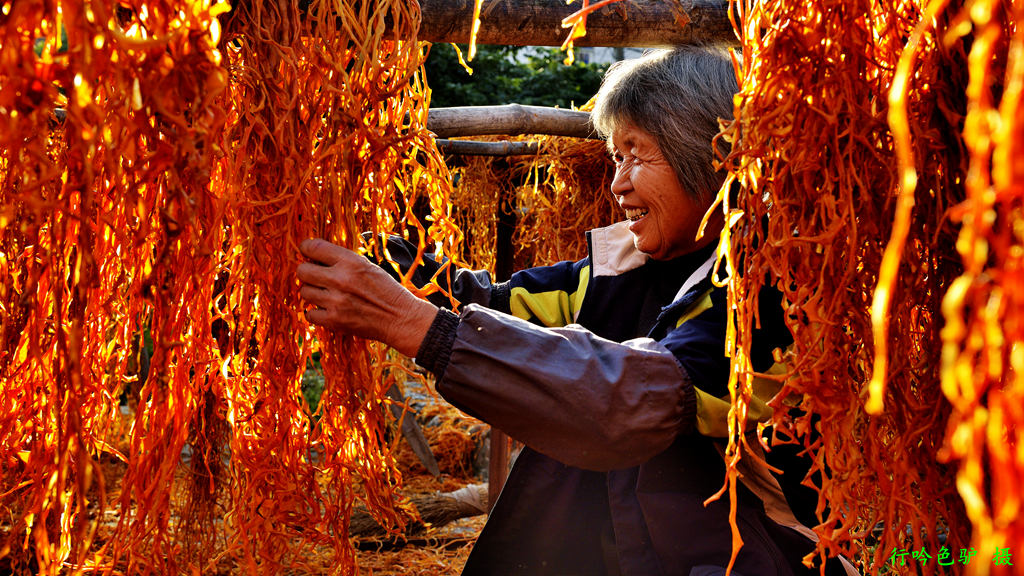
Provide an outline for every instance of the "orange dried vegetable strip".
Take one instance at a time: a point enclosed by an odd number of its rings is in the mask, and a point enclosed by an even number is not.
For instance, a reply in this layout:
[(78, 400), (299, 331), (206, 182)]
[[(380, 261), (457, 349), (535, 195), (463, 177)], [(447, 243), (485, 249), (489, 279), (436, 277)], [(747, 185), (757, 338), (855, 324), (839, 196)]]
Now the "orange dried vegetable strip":
[[(474, 58), (476, 51), (476, 40), (481, 23), (480, 17), (483, 0), (474, 0), (472, 21), (468, 52), (468, 59), (470, 62)], [(453, 45), (459, 54), (459, 59), (465, 67), (465, 63), (462, 60), (461, 53), (457, 45)]]
[(14, 558), (3, 551), (13, 543), (33, 545), (35, 560), (45, 567), (69, 553), (70, 535), (62, 538), (57, 528), (61, 512), (75, 506), (67, 496), (67, 487), (73, 490), (78, 480), (68, 465), (68, 452), (81, 449), (81, 444), (67, 445), (67, 437), (60, 438), (55, 415), (46, 408), (61, 401), (54, 389), (65, 373), (59, 363), (45, 360), (59, 338), (52, 326), (38, 320), (38, 310), (51, 311), (55, 295), (63, 290), (61, 279), (66, 267), (61, 257), (48, 258), (54, 251), (51, 238), (62, 231), (51, 231), (43, 211), (57, 207), (61, 188), (59, 164), (64, 142), (46, 137), (53, 111), (47, 108), (60, 99), (52, 83), (56, 48), (51, 41), (44, 44), (40, 58), (32, 51), (35, 38), (53, 34), (52, 24), (44, 21), (46, 10), (42, 4), (5, 5), (4, 19), (0, 24), (0, 257), (0, 416), (0, 509), (8, 523), (1, 532), (0, 560), (15, 569), (25, 569), (31, 560), (28, 556)]
[[(962, 504), (951, 488), (950, 469), (935, 462), (949, 411), (937, 388), (939, 301), (958, 269), (946, 259), (953, 231), (944, 217), (962, 193), (963, 152), (955, 137), (962, 101), (963, 44), (942, 45), (938, 40), (955, 10), (937, 10), (937, 30), (923, 32), (917, 64), (905, 96), (912, 139), (911, 157), (919, 175), (904, 249), (899, 250), (900, 273), (894, 282), (886, 343), (890, 354), (882, 414), (871, 415), (863, 405), (875, 355), (869, 305), (882, 266), (883, 242), (891, 236), (898, 178), (893, 138), (886, 125), (886, 101), (906, 39), (923, 16), (915, 2), (861, 2), (834, 5), (788, 2), (743, 2), (739, 10), (744, 52), (736, 119), (725, 132), (735, 145), (726, 163), (742, 191), (731, 199), (725, 186), (719, 198), (729, 223), (720, 248), (735, 312), (730, 321), (729, 352), (733, 359), (733, 394), (728, 489), (741, 481), (735, 469), (744, 451), (744, 415), (753, 379), (748, 357), (751, 330), (757, 323), (756, 295), (766, 280), (781, 290), (795, 342), (784, 358), (789, 368), (783, 391), (775, 398), (772, 422), (779, 439), (794, 438), (804, 446), (821, 480), (805, 480), (819, 490), (818, 555), (845, 553), (875, 570), (885, 564), (893, 548), (937, 549), (940, 528), (949, 528), (946, 545), (953, 549), (967, 537)], [(873, 558), (863, 557), (864, 541), (876, 526), (882, 527)], [(801, 400), (801, 412), (791, 412), (785, 402), (789, 396)]]
[(501, 194), (507, 174), (497, 172), (494, 168), (494, 158), (478, 156), (461, 158), (459, 162), (463, 165), (454, 169), (459, 180), (452, 197), (455, 218), (465, 236), (459, 255), (460, 259), (476, 269), (489, 271), (494, 274), (495, 269), (498, 216), (501, 210)]
[[(945, 454), (958, 462), (957, 486), (974, 530), (971, 545), (981, 553), (992, 554), (1024, 542), (1024, 529), (1020, 522), (1024, 461), (1020, 452), (1024, 397), (1024, 328), (1020, 287), (1024, 281), (1024, 176), (1017, 153), (1024, 142), (1024, 118), (1020, 108), (1024, 81), (1024, 35), (1021, 26), (1024, 10), (1014, 2), (967, 1), (949, 35), (974, 34), (969, 60), (970, 82), (966, 93), (969, 101), (963, 137), (971, 158), (966, 180), (967, 198), (956, 210), (956, 218), (963, 224), (955, 245), (965, 268), (945, 295), (942, 364), (942, 389), (954, 407), (949, 423)], [(968, 567), (966, 574), (1014, 574), (1014, 566), (994, 562)]]
[(461, 259), (480, 269), (494, 270), (498, 215), (503, 208), (500, 203), (503, 188), (515, 183), (507, 192), (513, 196), (511, 205), (516, 214), (516, 225), (513, 236), (515, 269), (552, 264), (559, 261), (580, 259), (587, 255), (587, 247), (583, 232), (612, 223), (622, 216), (609, 191), (615, 169), (602, 141), (535, 135), (512, 139), (535, 141), (541, 145), (536, 155), (514, 156), (499, 160), (492, 157), (469, 157), (459, 160), (465, 165), (458, 169), (460, 179), (453, 201), (461, 229), (465, 231), (466, 239)]
[(614, 175), (614, 165), (603, 141), (553, 137), (539, 138), (540, 147), (539, 154), (530, 160), (530, 168), (534, 175), (531, 182), (520, 189), (518, 204), (522, 217), (519, 222), (514, 239), (517, 249), (517, 262), (519, 266), (530, 265), (534, 266), (551, 264), (563, 260), (575, 260), (585, 257), (588, 249), (584, 232), (622, 220), (622, 213), (609, 189)]
[[(124, 12), (108, 13), (105, 5), (21, 3), (6, 6), (4, 52), (22, 50), (23, 61), (43, 74), (5, 66), (3, 72), (5, 86), (17, 86), (24, 80), (41, 87), (31, 102), (2, 110), (12, 139), (3, 143), (18, 151), (23, 162), (5, 168), (4, 211), (14, 210), (20, 222), (3, 222), (4, 251), (22, 262), (12, 270), (24, 292), (5, 295), (5, 303), (34, 301), (21, 309), (25, 331), (5, 339), (4, 350), (21, 358), (2, 374), (3, 394), (23, 399), (16, 420), (4, 423), (3, 459), (13, 452), (25, 455), (24, 474), (37, 479), (4, 494), (4, 507), (14, 511), (15, 523), (5, 537), (12, 570), (27, 571), (27, 556), (34, 555), (41, 573), (55, 573), (65, 561), (74, 572), (95, 563), (88, 546), (107, 506), (102, 475), (93, 457), (110, 448), (105, 439), (126, 374), (132, 335), (141, 324), (146, 273), (162, 266), (148, 255), (153, 216), (140, 198), (167, 181), (203, 183), (191, 170), (205, 170), (206, 157), (194, 154), (179, 156), (157, 144), (178, 111), (165, 106), (158, 121), (140, 112), (144, 98), (159, 95), (146, 73), (170, 74), (175, 66), (138, 66), (146, 58), (184, 47), (193, 54), (178, 70), (191, 81), (183, 83), (185, 90), (208, 77), (201, 68), (217, 40), (211, 39), (210, 6), (181, 13), (152, 6), (145, 27), (129, 25)], [(165, 514), (166, 506), (149, 500), (130, 512), (140, 516)], [(54, 107), (67, 105), (67, 121), (57, 131), (51, 131)], [(183, 105), (190, 112), (203, 113), (203, 101), (186, 100)], [(31, 54), (34, 39), (45, 35), (41, 57)], [(138, 147), (155, 147), (162, 154), (138, 155)], [(195, 141), (186, 133), (175, 135), (183, 146)], [(46, 175), (37, 187), (25, 175)], [(168, 202), (168, 213), (180, 209), (178, 202)], [(61, 48), (61, 33), (67, 36), (67, 52)], [(177, 93), (173, 84), (164, 92), (169, 98)], [(215, 95), (212, 85), (203, 85), (205, 94)], [(203, 120), (189, 122), (198, 127), (208, 124)]]
[[(425, 128), (425, 95), (416, 75), (425, 55), (413, 38), (418, 21), (412, 6), (397, 2), (313, 4), (305, 21), (290, 3), (246, 6), (236, 14), (241, 50), (231, 57), (236, 65), (240, 119), (232, 135), (231, 187), (239, 192), (232, 198), (233, 244), (242, 247), (228, 265), (233, 274), (244, 269), (246, 278), (230, 278), (226, 291), (233, 306), (231, 328), (241, 342), (256, 340), (261, 354), (252, 365), (243, 353), (230, 358), (229, 406), (260, 406), (246, 418), (232, 438), (235, 502), (258, 502), (262, 507), (241, 505), (232, 519), (240, 533), (260, 535), (242, 549), (243, 564), (253, 568), (265, 564), (266, 549), (280, 550), (288, 565), (296, 563), (306, 542), (333, 547), (337, 562), (330, 571), (349, 574), (354, 570), (352, 549), (346, 538), (350, 510), (357, 493), (382, 525), (401, 528), (405, 515), (394, 493), (399, 477), (385, 435), (384, 391), (389, 387), (383, 348), (305, 328), (292, 279), (281, 263), (299, 261), (297, 242), (318, 235), (357, 249), (360, 232), (398, 232), (417, 237), (422, 252), (458, 237), (447, 217), (448, 174)], [(326, 383), (315, 428), (302, 413), (297, 377), (314, 345), (320, 348)], [(426, 231), (412, 211), (423, 200), (429, 203), (433, 225)], [(394, 33), (379, 26), (386, 17), (396, 24)], [(276, 493), (275, 505), (256, 495)], [(281, 445), (292, 458), (285, 461), (280, 457)], [(344, 15), (338, 23), (332, 10)]]
[[(363, 345), (337, 344), (321, 333), (320, 343), (341, 352), (324, 360), (333, 379), (316, 429), (298, 394), (298, 380), (314, 342), (299, 313), (292, 275), (298, 239), (323, 234), (352, 245), (357, 231), (418, 230), (423, 245), (450, 244), (458, 235), (447, 215), (448, 174), (425, 129), (425, 92), (416, 75), (424, 54), (415, 41), (416, 7), (389, 2), (336, 4), (340, 21), (324, 6), (313, 6), (321, 21), (303, 20), (289, 2), (261, 4), (261, 18), (236, 31), (236, 53), (222, 53), (217, 19), (228, 3), (153, 0), (110, 7), (104, 3), (6, 3), (0, 34), (0, 136), (0, 271), (4, 278), (0, 392), (6, 409), (0, 419), (0, 459), (4, 480), (0, 506), (15, 523), (1, 527), (5, 560), (14, 572), (56, 573), (63, 565), (73, 572), (99, 567), (143, 574), (209, 570), (227, 563), (258, 572), (307, 565), (303, 551), (328, 540), (338, 556), (329, 569), (352, 573), (353, 557), (343, 534), (356, 483), (379, 517), (401, 522), (391, 492), (397, 480), (381, 430), (382, 364), (371, 365)], [(127, 468), (116, 503), (107, 501), (95, 455), (114, 449), (106, 438), (123, 389), (136, 379), (132, 347), (148, 325), (154, 352), (126, 453)], [(92, 535), (109, 512), (120, 518), (109, 541), (91, 549)], [(408, 210), (421, 198), (429, 200), (434, 224), (427, 232)], [(67, 122), (50, 131), (53, 107), (67, 104)], [(398, 31), (389, 38), (381, 25), (387, 13)], [(273, 59), (253, 73), (247, 67), (263, 56)], [(46, 37), (41, 58), (31, 52), (38, 37)], [(230, 470), (223, 470), (225, 441), (231, 446)], [(272, 187), (246, 188), (243, 175)], [(73, 58), (59, 51), (62, 30)], [(181, 466), (185, 448), (191, 453), (191, 468)], [(330, 489), (317, 489), (325, 475)], [(275, 252), (274, 237), (286, 240)]]
[[(581, 9), (576, 12), (563, 19), (561, 24), (563, 28), (570, 28), (569, 34), (563, 42), (561, 49), (567, 51), (567, 56), (564, 63), (571, 66), (574, 61), (574, 55), (573, 46), (575, 41), (586, 35), (586, 21), (589, 14), (605, 6), (621, 1), (622, 0), (600, 0), (594, 4), (590, 4), (590, 0), (583, 0)], [(569, 0), (569, 4), (573, 1)]]
[[(201, 415), (206, 400), (222, 379), (212, 331), (215, 278), (223, 262), (219, 254), (224, 241), (224, 191), (214, 183), (225, 148), (221, 135), (230, 116), (222, 100), (228, 77), (222, 66), (216, 16), (228, 9), (227, 4), (165, 5), (150, 3), (117, 14), (95, 7), (98, 23), (117, 19), (126, 31), (135, 31), (135, 39), (125, 39), (116, 28), (110, 35), (111, 58), (106, 71), (122, 89), (99, 98), (113, 133), (120, 134), (120, 142), (109, 150), (106, 165), (118, 171), (121, 183), (116, 191), (126, 207), (119, 216), (133, 236), (122, 249), (130, 282), (125, 307), (133, 313), (133, 328), (140, 331), (147, 320), (154, 347), (147, 379), (138, 391), (139, 401), (129, 442), (128, 466), (121, 483), (119, 522), (108, 548), (111, 562), (135, 573), (161, 573), (203, 564), (212, 551), (197, 547), (202, 537), (183, 545), (184, 505), (175, 500), (178, 492), (190, 487), (179, 478), (181, 454), (187, 447), (198, 454), (208, 449), (195, 439), (194, 423)], [(185, 517), (193, 534), (211, 530), (215, 523), (191, 513)], [(121, 150), (127, 150), (119, 164), (110, 161)]]
[(907, 106), (909, 78), (916, 62), (917, 52), (926, 34), (933, 25), (935, 17), (947, 7), (947, 0), (936, 0), (929, 3), (913, 31), (907, 46), (898, 59), (892, 85), (888, 95), (888, 122), (892, 135), (899, 174), (899, 181), (893, 228), (880, 265), (878, 283), (873, 295), (872, 310), (873, 343), (875, 348), (872, 376), (868, 386), (868, 398), (864, 408), (869, 414), (878, 415), (883, 409), (883, 401), (888, 369), (888, 319), (893, 287), (908, 237), (918, 177), (911, 138)]

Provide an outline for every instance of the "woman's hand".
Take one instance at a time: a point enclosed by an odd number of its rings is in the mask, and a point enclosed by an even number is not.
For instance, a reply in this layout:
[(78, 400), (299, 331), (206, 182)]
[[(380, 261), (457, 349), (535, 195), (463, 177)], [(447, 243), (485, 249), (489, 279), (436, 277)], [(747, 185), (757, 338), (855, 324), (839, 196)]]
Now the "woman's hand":
[(331, 330), (382, 342), (410, 357), (415, 356), (438, 310), (436, 306), (415, 296), (376, 265), (357, 253), (321, 239), (306, 239), (298, 248), (309, 261), (297, 265), (296, 274), (301, 284), (300, 295), (307, 305), (306, 316), (309, 321)]

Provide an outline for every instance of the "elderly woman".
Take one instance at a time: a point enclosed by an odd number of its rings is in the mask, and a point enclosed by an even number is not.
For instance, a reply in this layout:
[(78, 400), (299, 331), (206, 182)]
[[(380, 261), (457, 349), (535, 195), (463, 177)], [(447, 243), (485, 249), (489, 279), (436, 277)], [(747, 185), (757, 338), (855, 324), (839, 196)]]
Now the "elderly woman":
[[(500, 428), (525, 445), (464, 570), (464, 574), (703, 575), (724, 573), (732, 548), (728, 497), (705, 504), (722, 487), (724, 419), (728, 404), (729, 359), (725, 357), (726, 305), (724, 290), (712, 286), (713, 251), (723, 218), (711, 216), (701, 237), (699, 227), (723, 180), (712, 167), (712, 140), (719, 129), (718, 118), (730, 118), (737, 85), (728, 51), (707, 46), (657, 51), (612, 67), (602, 84), (593, 113), (594, 126), (607, 137), (617, 168), (610, 190), (624, 211), (625, 221), (589, 233), (590, 256), (584, 260), (519, 271), (507, 283), (491, 284), (486, 274), (460, 271), (453, 288), (462, 305), (458, 315), (414, 296), (366, 258), (322, 240), (308, 240), (300, 247), (308, 260), (296, 269), (310, 322), (388, 344), (437, 375), (437, 390), (455, 406)], [(748, 466), (737, 494), (737, 523), (743, 544), (732, 574), (765, 576), (812, 573), (800, 561), (813, 547), (813, 535), (796, 517), (813, 522), (814, 496), (799, 493), (803, 471), (780, 459), (771, 463), (788, 471), (779, 479), (764, 470)], [(754, 369), (764, 371), (772, 365), (772, 349), (790, 344), (776, 295), (766, 291), (753, 351)], [(790, 505), (801, 499), (806, 506), (798, 516)], [(401, 253), (401, 242), (393, 240), (392, 254)]]

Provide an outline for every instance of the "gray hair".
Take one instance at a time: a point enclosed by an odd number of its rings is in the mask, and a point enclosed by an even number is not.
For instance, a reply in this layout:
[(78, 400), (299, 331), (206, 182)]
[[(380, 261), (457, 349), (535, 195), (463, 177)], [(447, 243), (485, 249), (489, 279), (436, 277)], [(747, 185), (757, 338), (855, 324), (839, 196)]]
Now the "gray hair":
[[(637, 59), (618, 62), (611, 66), (603, 79), (592, 113), (592, 123), (602, 137), (607, 138), (624, 123), (630, 123), (654, 136), (661, 152), (673, 168), (683, 188), (701, 200), (709, 201), (718, 191), (724, 177), (713, 168), (712, 139), (720, 132), (719, 119), (733, 119), (733, 96), (738, 90), (735, 73), (728, 48), (711, 46), (682, 46), (677, 48), (654, 50)], [(721, 139), (716, 144), (723, 156), (729, 152), (729, 143)]]

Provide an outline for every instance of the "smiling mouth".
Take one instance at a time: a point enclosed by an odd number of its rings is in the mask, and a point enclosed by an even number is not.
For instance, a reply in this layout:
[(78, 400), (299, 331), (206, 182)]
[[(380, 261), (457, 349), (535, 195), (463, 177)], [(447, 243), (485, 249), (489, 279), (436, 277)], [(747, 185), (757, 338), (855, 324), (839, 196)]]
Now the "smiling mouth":
[(633, 222), (635, 222), (647, 215), (649, 211), (645, 209), (635, 208), (633, 209), (626, 209), (625, 212), (627, 219)]

